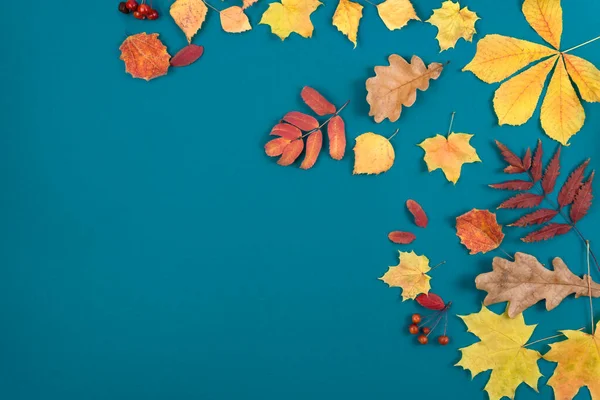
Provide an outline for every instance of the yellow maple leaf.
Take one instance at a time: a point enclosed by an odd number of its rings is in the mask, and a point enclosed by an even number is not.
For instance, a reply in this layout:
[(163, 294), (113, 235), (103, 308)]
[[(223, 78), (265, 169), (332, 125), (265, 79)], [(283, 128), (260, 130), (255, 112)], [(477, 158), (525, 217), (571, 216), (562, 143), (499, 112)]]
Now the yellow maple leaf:
[(410, 0), (386, 0), (376, 6), (380, 17), (389, 30), (401, 29), (403, 27), (411, 20), (416, 20), (420, 21)]
[(524, 347), (537, 325), (526, 325), (522, 313), (512, 319), (505, 313), (499, 315), (482, 306), (482, 311), (465, 316), (460, 316), (468, 327), (468, 331), (478, 337), (481, 341), (467, 347), (459, 349), (462, 354), (461, 360), (455, 365), (470, 371), (473, 377), (484, 371), (492, 370), (489, 380), (485, 387), (491, 400), (498, 400), (505, 396), (514, 398), (516, 389), (521, 383), (525, 383), (537, 391), (537, 382), (541, 375), (537, 362), (541, 357), (539, 352)]
[(289, 36), (293, 31), (306, 38), (310, 38), (314, 29), (310, 17), (311, 13), (315, 11), (322, 3), (317, 0), (281, 0), (281, 2), (274, 2), (270, 4), (268, 9), (263, 13), (260, 24), (270, 25), (272, 33), (278, 36), (283, 40)]
[(389, 139), (377, 134), (370, 132), (359, 135), (356, 139), (356, 144), (354, 148), (355, 156), (355, 161), (353, 174), (377, 174), (385, 172), (391, 168), (394, 162), (395, 156), (394, 150), (390, 142), (391, 136)]
[(539, 101), (548, 74), (555, 69), (542, 105), (541, 117), (541, 125), (548, 136), (564, 145), (568, 145), (568, 140), (582, 128), (585, 118), (585, 112), (573, 87), (571, 80), (576, 83), (584, 100), (592, 102), (600, 102), (600, 71), (590, 63), (567, 53), (596, 39), (559, 52), (563, 27), (561, 0), (524, 0), (522, 8), (523, 13), (530, 26), (546, 41), (552, 45), (554, 49), (526, 41), (499, 35), (488, 35), (478, 42), (476, 56), (463, 70), (472, 72), (483, 81), (489, 83), (502, 81), (532, 63), (550, 57), (518, 74), (502, 84), (496, 91), (494, 98), (494, 108), (499, 124), (521, 125), (530, 119)]
[(429, 172), (439, 169), (443, 171), (447, 180), (455, 184), (460, 177), (462, 164), (467, 163), (482, 162), (474, 149), (469, 143), (473, 135), (464, 133), (457, 133), (451, 132), (447, 138), (439, 134), (434, 137), (426, 139), (422, 143), (418, 144), (425, 152), (424, 159), (427, 165)]
[(177, 0), (170, 6), (170, 13), (175, 22), (183, 31), (189, 43), (191, 43), (192, 38), (202, 26), (202, 25), (205, 20), (208, 9), (204, 2), (201, 0)]
[(474, 34), (476, 33), (475, 26), (476, 21), (480, 19), (477, 14), (471, 11), (466, 7), (461, 9), (460, 4), (449, 0), (442, 3), (442, 7), (433, 11), (433, 15), (426, 22), (430, 23), (438, 28), (438, 33), (436, 37), (440, 46), (440, 52), (454, 47), (457, 41), (461, 38), (471, 42)]
[(413, 299), (422, 293), (428, 293), (431, 287), (429, 282), (431, 277), (425, 274), (430, 271), (429, 260), (426, 256), (420, 256), (412, 252), (399, 252), (399, 264), (396, 266), (390, 266), (387, 272), (379, 279), (386, 283), (391, 287), (398, 287), (402, 288), (402, 295), (403, 301), (409, 299)]
[(591, 394), (591, 398), (595, 400), (600, 397), (600, 322), (597, 323), (594, 336), (581, 331), (567, 330), (560, 332), (568, 338), (558, 343), (550, 344), (551, 349), (544, 355), (544, 359), (558, 364), (547, 384), (553, 388), (556, 399), (573, 399), (581, 387), (587, 386)]
[(220, 19), (223, 30), (230, 33), (238, 33), (250, 30), (252, 29), (247, 16), (243, 11), (242, 7), (236, 6), (232, 6), (220, 11)]
[(357, 34), (360, 20), (362, 16), (362, 12), (363, 6), (349, 0), (340, 0), (333, 16), (332, 23), (338, 30), (348, 37), (348, 38), (354, 45), (355, 48), (357, 44)]

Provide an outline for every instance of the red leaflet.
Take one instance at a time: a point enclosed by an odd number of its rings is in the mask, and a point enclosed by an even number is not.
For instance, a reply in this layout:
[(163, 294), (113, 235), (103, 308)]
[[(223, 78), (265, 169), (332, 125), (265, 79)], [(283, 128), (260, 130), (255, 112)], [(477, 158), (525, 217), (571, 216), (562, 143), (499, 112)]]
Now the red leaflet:
[(400, 244), (409, 244), (413, 242), (416, 238), (417, 237), (413, 234), (409, 232), (397, 231), (393, 231), (388, 234), (388, 236), (389, 240), (395, 243)]
[(270, 135), (280, 136), (287, 139), (294, 139), (302, 137), (302, 132), (296, 127), (292, 125), (285, 123), (280, 123), (275, 125), (271, 131)]
[(538, 182), (542, 177), (542, 158), (543, 154), (542, 143), (538, 138), (538, 142), (534, 157), (533, 158), (531, 170), (531, 175), (534, 181), (534, 182)]
[(314, 112), (320, 116), (323, 116), (329, 114), (334, 114), (336, 111), (336, 107), (332, 103), (327, 100), (317, 91), (311, 87), (305, 86), (301, 92), (301, 96), (303, 100)]
[(529, 225), (534, 225), (541, 224), (547, 222), (551, 220), (558, 214), (558, 210), (548, 209), (540, 209), (528, 214), (527, 214), (520, 218), (509, 226), (525, 227)]
[(443, 310), (446, 306), (442, 298), (435, 294), (431, 292), (427, 294), (421, 294), (417, 296), (415, 300), (423, 307), (432, 310)]
[(170, 62), (171, 66), (176, 67), (182, 67), (187, 66), (193, 63), (199, 59), (203, 55), (204, 47), (193, 44), (189, 44), (183, 48), (172, 58)]
[(308, 137), (306, 144), (306, 148), (305, 157), (300, 166), (301, 169), (310, 169), (315, 163), (321, 150), (322, 145), (323, 137), (321, 130), (317, 130)]
[(345, 129), (345, 125), (343, 120), (338, 114), (330, 120), (328, 128), (329, 148), (329, 152), (331, 157), (336, 160), (341, 160), (344, 156), (346, 145)]
[(283, 120), (299, 128), (304, 131), (310, 131), (319, 127), (318, 121), (313, 117), (309, 115), (299, 112), (293, 111), (287, 113), (283, 118)]
[(538, 206), (542, 201), (545, 197), (542, 195), (538, 195), (531, 193), (522, 193), (508, 199), (498, 206), (499, 209), (503, 208), (507, 209), (522, 208), (530, 208)]
[(532, 162), (532, 158), (531, 149), (528, 147), (526, 151), (526, 153), (523, 159), (522, 163), (526, 171), (527, 170), (528, 171), (531, 167)]
[(533, 187), (534, 183), (530, 181), (518, 180), (512, 180), (504, 182), (490, 185), (489, 186), (495, 189), (514, 190), (528, 190)]
[(555, 236), (564, 234), (570, 231), (572, 227), (571, 225), (567, 224), (551, 223), (538, 230), (531, 233), (521, 239), (524, 242), (537, 242), (554, 238)]
[(286, 146), (281, 157), (277, 163), (282, 166), (287, 166), (292, 164), (299, 156), (304, 148), (304, 144), (303, 140), (295, 140)]
[(583, 182), (583, 178), (585, 170), (590, 160), (588, 159), (575, 170), (571, 174), (567, 180), (562, 187), (558, 195), (558, 203), (561, 208), (566, 206), (570, 204), (574, 201), (576, 193), (581, 186)]
[(508, 174), (520, 174), (524, 172), (522, 168), (518, 167), (510, 166), (510, 165), (504, 168), (504, 172)]
[(521, 173), (526, 171), (520, 158), (508, 149), (505, 145), (500, 142), (496, 140), (497, 147), (499, 148), (504, 159), (509, 165), (515, 167), (515, 170), (519, 169)]
[(265, 146), (265, 151), (268, 156), (272, 157), (281, 155), (286, 147), (290, 144), (290, 140), (286, 138), (281, 137), (272, 140), (268, 142)]
[(556, 182), (560, 169), (560, 163), (559, 159), (561, 150), (560, 144), (557, 150), (547, 166), (544, 175), (542, 179), (542, 187), (545, 194), (550, 194), (554, 189)]
[(575, 196), (575, 199), (570, 211), (570, 216), (573, 223), (575, 223), (582, 219), (587, 213), (591, 205), (592, 199), (592, 183), (595, 175), (595, 171), (592, 171), (587, 181), (580, 187)]
[(415, 221), (414, 221), (417, 226), (424, 228), (428, 225), (428, 218), (422, 207), (415, 201), (411, 199), (406, 201), (406, 205), (409, 211), (413, 216)]

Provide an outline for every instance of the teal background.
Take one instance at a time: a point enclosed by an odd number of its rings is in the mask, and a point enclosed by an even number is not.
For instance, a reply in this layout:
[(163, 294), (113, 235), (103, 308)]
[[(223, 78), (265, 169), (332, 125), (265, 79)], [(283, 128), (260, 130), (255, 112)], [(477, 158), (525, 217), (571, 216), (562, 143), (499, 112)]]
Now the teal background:
[[(0, 175), (0, 398), (9, 400), (158, 399), (309, 399), (488, 398), (483, 391), (489, 372), (471, 380), (468, 372), (452, 366), (460, 359), (457, 349), (477, 341), (455, 315), (477, 312), (485, 294), (474, 288), (474, 276), (491, 269), (491, 259), (502, 252), (470, 256), (455, 235), (454, 218), (472, 208), (493, 208), (510, 194), (490, 189), (485, 185), (505, 179), (493, 139), (498, 139), (521, 153), (541, 136), (548, 157), (557, 145), (540, 130), (539, 109), (524, 127), (497, 127), (491, 104), (494, 88), (459, 70), (475, 55), (475, 44), (461, 40), (455, 48), (439, 54), (435, 26), (414, 21), (400, 31), (388, 32), (373, 7), (365, 2), (357, 49), (329, 23), (337, 2), (328, 2), (313, 14), (314, 37), (306, 40), (295, 34), (283, 42), (258, 22), (268, 3), (262, 0), (248, 11), (254, 30), (239, 35), (222, 33), (217, 14), (211, 11), (194, 43), (206, 46), (201, 61), (148, 83), (125, 74), (118, 47), (128, 34), (157, 31), (173, 55), (186, 41), (167, 13), (170, 1), (154, 0), (162, 16), (157, 22), (141, 21), (117, 12), (117, 0), (85, 3), (61, 1), (5, 2), (2, 15)], [(271, 127), (289, 110), (306, 110), (298, 94), (304, 85), (314, 86), (338, 105), (351, 100), (343, 115), (347, 125), (347, 157), (336, 163), (324, 152), (312, 171), (280, 167), (262, 151)], [(412, 302), (400, 302), (398, 289), (390, 289), (376, 278), (397, 262), (398, 249), (427, 255), (433, 264), (448, 262), (433, 272), (433, 290), (454, 303), (449, 326), (450, 346), (419, 346), (407, 332), (410, 314), (420, 309)], [(364, 82), (392, 53), (451, 63), (396, 123), (375, 124), (369, 116)], [(451, 111), (457, 111), (453, 131), (469, 133), (483, 163), (466, 165), (457, 186), (447, 182), (440, 171), (428, 173), (416, 143), (447, 130)], [(472, 0), (463, 2), (480, 15), (475, 40), (494, 32), (542, 43), (524, 19), (517, 0), (497, 2)], [(397, 160), (391, 171), (379, 176), (352, 176), (354, 138), (368, 130), (388, 136), (398, 127), (401, 131), (393, 140)], [(574, 232), (546, 243), (524, 244), (518, 240), (526, 231), (507, 227), (503, 250), (531, 252), (545, 263), (560, 255), (577, 274), (585, 273), (585, 251)], [(527, 322), (540, 324), (531, 340), (555, 334), (558, 329), (590, 328), (587, 301), (570, 298), (549, 314), (541, 303), (524, 312)], [(586, 124), (563, 152), (561, 183), (574, 166), (590, 156), (592, 169), (600, 167), (600, 104), (585, 104)], [(599, 1), (564, 0), (564, 49), (598, 36)], [(553, 398), (546, 383), (554, 365), (541, 360), (540, 396), (524, 385), (516, 391), (520, 399)], [(403, 205), (407, 197), (419, 201), (430, 216), (428, 229), (415, 228)], [(600, 253), (599, 208), (596, 204), (579, 226)], [(387, 232), (399, 229), (412, 230), (419, 238), (409, 247), (388, 242)], [(599, 41), (573, 52), (600, 66)], [(417, 11), (424, 21), (441, 0), (414, 0)], [(498, 220), (506, 225), (522, 214), (516, 211), (499, 211)], [(586, 388), (576, 398), (590, 398)], [(542, 342), (532, 348), (547, 351)], [(230, 5), (212, 0), (218, 8)]]

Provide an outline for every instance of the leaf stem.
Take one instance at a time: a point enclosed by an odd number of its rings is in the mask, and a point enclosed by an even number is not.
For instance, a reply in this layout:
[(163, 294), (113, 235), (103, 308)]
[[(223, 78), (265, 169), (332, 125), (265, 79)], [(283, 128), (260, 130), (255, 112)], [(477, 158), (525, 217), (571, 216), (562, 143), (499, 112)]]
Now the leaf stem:
[(451, 115), (451, 118), (448, 130), (447, 136), (449, 136), (450, 135), (453, 124), (454, 119), (455, 115), (456, 112), (454, 110)]
[(377, 7), (377, 4), (374, 3), (368, 0), (364, 0), (365, 2), (373, 6)]
[(506, 256), (513, 260), (514, 260), (514, 257), (512, 256), (501, 247), (498, 247), (499, 250), (503, 252)]
[(329, 123), (332, 118), (339, 115), (340, 112), (349, 104), (350, 100), (347, 100), (336, 112), (318, 127), (310, 131), (303, 135), (299, 138), (297, 139), (302, 139), (319, 130), (324, 126)]
[(399, 132), (399, 128), (397, 128), (395, 132), (388, 138), (386, 139), (389, 141)]
[(592, 296), (591, 284), (590, 267), (590, 244), (589, 240), (586, 240), (587, 256), (587, 271), (588, 277), (587, 275), (588, 287), (588, 295), (589, 299), (590, 313), (592, 328), (592, 335), (596, 334), (595, 333), (594, 314)]
[(204, 3), (206, 5), (213, 10), (219, 13), (221, 12), (221, 11), (207, 2), (208, 1), (202, 0)]
[(430, 272), (442, 265), (444, 265), (446, 262), (447, 261), (443, 261), (439, 263), (438, 264), (431, 268), (429, 272)]
[(599, 36), (592, 39), (578, 45), (570, 48), (561, 52), (562, 54), (569, 52), (578, 48), (584, 46), (593, 42), (597, 40), (600, 40), (600, 36)]
[[(555, 335), (537, 340), (523, 345), (522, 347), (527, 347), (534, 344), (545, 341), (555, 338), (560, 337), (565, 335), (562, 333), (559, 334)], [(584, 329), (585, 328), (579, 328), (578, 331), (580, 331)]]

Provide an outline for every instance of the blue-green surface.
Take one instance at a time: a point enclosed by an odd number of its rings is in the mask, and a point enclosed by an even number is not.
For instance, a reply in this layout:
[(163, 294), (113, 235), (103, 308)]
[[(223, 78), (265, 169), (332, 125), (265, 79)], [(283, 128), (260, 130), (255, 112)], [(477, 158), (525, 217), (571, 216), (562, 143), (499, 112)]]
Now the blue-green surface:
[[(2, 5), (0, 179), (0, 398), (8, 400), (255, 399), (485, 399), (486, 372), (472, 381), (466, 371), (452, 366), (459, 360), (458, 348), (476, 341), (456, 316), (449, 321), (450, 346), (418, 346), (407, 332), (409, 315), (419, 309), (413, 302), (400, 302), (398, 292), (376, 279), (397, 262), (397, 249), (411, 250), (447, 264), (433, 272), (433, 290), (454, 303), (453, 314), (477, 312), (485, 294), (474, 289), (474, 276), (491, 269), (491, 259), (503, 253), (470, 256), (455, 235), (454, 218), (472, 208), (493, 208), (509, 194), (489, 189), (486, 184), (506, 179), (492, 139), (499, 139), (520, 152), (542, 138), (548, 156), (557, 144), (542, 134), (538, 112), (522, 127), (498, 127), (490, 102), (495, 88), (460, 70), (474, 56), (476, 44), (461, 40), (456, 48), (439, 54), (433, 25), (413, 22), (400, 31), (389, 32), (367, 2), (356, 48), (329, 23), (336, 5), (332, 0), (313, 13), (314, 37), (306, 40), (294, 34), (283, 43), (258, 21), (268, 2), (262, 0), (248, 11), (254, 30), (238, 35), (223, 33), (213, 11), (194, 43), (205, 45), (205, 56), (196, 64), (148, 83), (125, 74), (118, 47), (128, 33), (158, 32), (172, 55), (186, 40), (168, 15), (169, 0), (154, 0), (163, 16), (156, 23), (118, 14), (116, 0), (84, 3), (63, 0), (28, 3), (13, 1)], [(337, 104), (352, 100), (343, 114), (348, 129), (348, 155), (339, 163), (324, 153), (311, 171), (280, 167), (262, 151), (270, 128), (287, 110), (305, 110), (298, 93), (305, 84), (315, 87)], [(368, 114), (364, 82), (392, 53), (421, 56), (426, 62), (452, 61), (441, 75), (395, 123), (375, 124)], [(456, 187), (446, 181), (441, 172), (427, 173), (417, 142), (446, 130), (451, 112), (456, 110), (455, 131), (475, 134), (472, 141), (484, 163), (466, 165)], [(476, 41), (490, 32), (542, 42), (522, 17), (519, 1), (469, 1), (464, 3), (479, 14)], [(381, 176), (352, 176), (354, 137), (369, 130), (389, 136), (395, 129), (396, 164)], [(547, 243), (528, 245), (517, 240), (525, 231), (507, 227), (503, 250), (531, 252), (546, 264), (559, 255), (580, 275), (586, 270), (584, 248), (574, 233)], [(557, 329), (590, 328), (586, 300), (570, 298), (549, 314), (541, 303), (524, 313), (528, 323), (539, 323), (532, 340), (555, 334)], [(589, 156), (592, 168), (600, 168), (600, 104), (585, 103), (586, 124), (563, 152), (563, 175)], [(599, 1), (564, 0), (564, 49), (598, 35)], [(516, 393), (520, 399), (552, 398), (547, 382), (554, 365), (541, 360), (540, 395), (522, 385)], [(430, 214), (428, 229), (414, 228), (403, 204), (408, 197), (418, 200)], [(599, 204), (579, 226), (600, 253)], [(413, 229), (419, 238), (410, 246), (393, 245), (385, 236), (394, 229)], [(573, 52), (600, 66), (600, 41)], [(415, 0), (417, 13), (426, 20), (441, 0)], [(522, 213), (501, 210), (498, 220), (507, 224)], [(532, 347), (544, 352), (548, 347), (540, 343)], [(586, 388), (577, 398), (590, 398)]]

